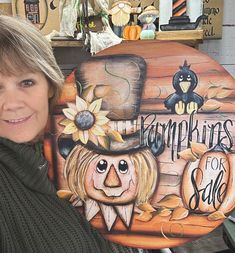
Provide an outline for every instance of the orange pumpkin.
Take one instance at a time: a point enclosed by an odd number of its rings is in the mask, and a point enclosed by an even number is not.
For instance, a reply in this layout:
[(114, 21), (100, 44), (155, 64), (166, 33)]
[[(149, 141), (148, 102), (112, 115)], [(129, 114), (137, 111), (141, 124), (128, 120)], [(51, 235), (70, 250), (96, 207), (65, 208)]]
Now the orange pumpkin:
[(234, 209), (235, 205), (235, 195), (234, 191), (235, 183), (233, 172), (234, 163), (235, 159), (234, 151), (226, 150), (222, 147), (220, 145), (216, 145), (215, 147), (209, 150), (199, 159), (194, 162), (188, 163), (185, 168), (182, 181), (181, 191), (185, 207), (189, 209), (197, 212), (206, 213), (211, 213), (216, 211), (220, 211), (225, 214), (230, 212)]
[(127, 40), (138, 40), (140, 37), (141, 27), (138, 25), (129, 25), (125, 27), (123, 31), (123, 38)]

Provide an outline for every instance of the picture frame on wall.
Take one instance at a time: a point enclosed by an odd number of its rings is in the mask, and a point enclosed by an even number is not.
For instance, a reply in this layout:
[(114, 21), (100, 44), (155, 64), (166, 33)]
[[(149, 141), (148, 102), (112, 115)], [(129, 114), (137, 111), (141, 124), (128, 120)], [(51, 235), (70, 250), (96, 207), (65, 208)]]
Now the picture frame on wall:
[(8, 15), (12, 15), (12, 6), (11, 2), (13, 1), (9, 0), (0, 0), (0, 14)]
[(223, 14), (224, 8), (224, 0), (205, 0), (203, 1), (204, 5), (203, 10), (205, 16), (207, 17), (203, 20), (203, 26), (204, 34), (203, 38), (206, 39), (221, 39), (222, 37)]
[(29, 20), (36, 26), (40, 29), (43, 35), (46, 35), (50, 33), (54, 30), (59, 31), (60, 24), (59, 11), (59, 0), (52, 0), (48, 1), (44, 0), (13, 0), (12, 3), (12, 12), (14, 16), (18, 16), (25, 17)]

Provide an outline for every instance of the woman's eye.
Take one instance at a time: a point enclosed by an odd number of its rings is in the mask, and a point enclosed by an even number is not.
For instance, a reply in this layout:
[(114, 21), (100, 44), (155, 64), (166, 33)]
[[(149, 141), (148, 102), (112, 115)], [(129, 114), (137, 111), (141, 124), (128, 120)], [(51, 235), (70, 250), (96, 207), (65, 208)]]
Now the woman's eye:
[(27, 87), (25, 88), (33, 86), (35, 83), (34, 81), (29, 79), (30, 80), (24, 80), (21, 82), (21, 86), (23, 87)]
[(119, 160), (118, 170), (119, 168), (120, 173), (124, 174), (127, 173), (128, 169), (128, 165), (126, 161), (125, 160), (121, 160), (120, 162)]
[(103, 159), (99, 161), (96, 168), (97, 172), (102, 173), (104, 173), (106, 170), (108, 165), (106, 160)]

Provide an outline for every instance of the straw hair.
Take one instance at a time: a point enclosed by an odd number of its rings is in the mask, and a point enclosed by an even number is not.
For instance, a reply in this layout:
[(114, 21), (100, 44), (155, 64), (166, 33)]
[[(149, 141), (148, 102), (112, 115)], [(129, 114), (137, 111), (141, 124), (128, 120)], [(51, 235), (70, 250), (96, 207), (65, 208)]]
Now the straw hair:
[(25, 71), (42, 72), (48, 81), (50, 93), (52, 94), (50, 101), (50, 105), (54, 104), (60, 95), (64, 81), (64, 78), (58, 65), (57, 64), (50, 44), (36, 28), (30, 23), (18, 17), (13, 17), (0, 15), (0, 72), (5, 75), (11, 75), (18, 74)]

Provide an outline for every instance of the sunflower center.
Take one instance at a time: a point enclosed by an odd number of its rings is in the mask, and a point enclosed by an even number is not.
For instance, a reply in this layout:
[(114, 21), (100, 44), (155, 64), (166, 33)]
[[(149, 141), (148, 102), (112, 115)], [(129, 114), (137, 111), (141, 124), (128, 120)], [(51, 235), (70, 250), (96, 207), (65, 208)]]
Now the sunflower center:
[(91, 128), (94, 124), (95, 122), (95, 118), (94, 114), (87, 110), (86, 110), (79, 112), (75, 117), (75, 124), (79, 129), (83, 130), (87, 130)]

